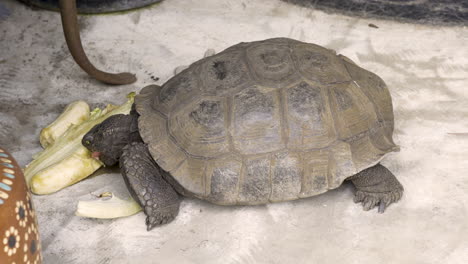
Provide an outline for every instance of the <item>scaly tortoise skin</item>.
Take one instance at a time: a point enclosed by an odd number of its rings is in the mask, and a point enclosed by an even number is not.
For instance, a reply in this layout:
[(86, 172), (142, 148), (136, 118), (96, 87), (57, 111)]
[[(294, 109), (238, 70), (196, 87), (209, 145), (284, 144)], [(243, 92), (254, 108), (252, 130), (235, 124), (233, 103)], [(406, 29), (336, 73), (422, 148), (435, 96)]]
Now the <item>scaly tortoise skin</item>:
[(365, 211), (379, 205), (379, 212), (383, 212), (388, 205), (401, 199), (403, 188), (394, 175), (379, 163), (385, 154), (399, 149), (392, 140), (394, 120), (390, 94), (384, 82), (376, 75), (359, 67), (349, 59), (323, 47), (286, 38), (278, 38), (235, 45), (218, 54), (199, 60), (169, 80), (161, 87), (154, 85), (143, 88), (135, 100), (135, 108), (130, 114), (111, 117), (85, 135), (83, 144), (98, 155), (107, 166), (119, 161), (123, 176), (132, 195), (143, 207), (147, 216), (148, 229), (171, 220), (177, 215), (179, 204), (177, 193), (224, 205), (252, 205), (291, 200), (313, 196), (338, 187), (346, 179), (350, 179), (357, 188), (355, 202), (362, 202)]
[(392, 139), (393, 125), (393, 114), (390, 94), (384, 82), (377, 76), (357, 66), (348, 59), (326, 48), (288, 39), (271, 39), (263, 41), (238, 44), (218, 54), (199, 61), (171, 79), (161, 87), (151, 86), (141, 91), (136, 100), (137, 111), (141, 114), (139, 121), (140, 133), (150, 152), (160, 167), (169, 172), (188, 194), (218, 204), (228, 205), (239, 204), (259, 204), (289, 200), (313, 196), (338, 187), (347, 178), (378, 163), (383, 155), (397, 148)]
[(0, 148), (0, 247), (0, 263), (25, 263), (38, 264), (42, 263), (40, 249), (41, 249), (35, 212), (32, 203), (31, 196), (29, 192), (21, 169), (11, 155), (6, 151)]

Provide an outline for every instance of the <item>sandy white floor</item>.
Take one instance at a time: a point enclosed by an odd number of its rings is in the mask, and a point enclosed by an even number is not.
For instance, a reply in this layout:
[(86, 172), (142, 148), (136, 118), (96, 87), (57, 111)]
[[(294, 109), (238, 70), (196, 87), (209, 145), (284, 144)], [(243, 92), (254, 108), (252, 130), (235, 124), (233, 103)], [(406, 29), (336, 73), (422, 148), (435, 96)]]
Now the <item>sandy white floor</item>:
[[(207, 47), (219, 51), (238, 42), (283, 36), (316, 43), (334, 49), (382, 77), (386, 81), (393, 97), (396, 122), (395, 140), (401, 147), (401, 151), (387, 156), (383, 162), (402, 182), (406, 191), (403, 199), (381, 215), (374, 211), (366, 212), (352, 202), (353, 188), (347, 184), (323, 195), (298, 201), (252, 207), (222, 207), (191, 199), (183, 200), (179, 217), (172, 223), (149, 232), (145, 230), (143, 214), (116, 220), (92, 220), (73, 216), (77, 200), (92, 199), (91, 193), (110, 190), (126, 196), (125, 186), (118, 170), (101, 170), (94, 176), (58, 193), (47, 196), (36, 196), (34, 200), (38, 212), (44, 259), (44, 263), (349, 263), (439, 263), (468, 264), (468, 29), (463, 27), (433, 27), (376, 20), (368, 20), (328, 14), (287, 4), (277, 0), (167, 0), (155, 6), (135, 12), (113, 15), (80, 17), (82, 36), (88, 55), (99, 68), (115, 71), (128, 70), (137, 74), (138, 82), (132, 85), (110, 87), (94, 81), (84, 74), (72, 60), (65, 45), (58, 13), (32, 10), (12, 0), (0, 2), (0, 144), (13, 153), (21, 165), (26, 165), (40, 148), (38, 137), (41, 128), (56, 118), (66, 104), (82, 98), (94, 105), (124, 102), (126, 94), (153, 82), (152, 76), (161, 78), (157, 83), (161, 84), (171, 76), (175, 67), (190, 63), (202, 57)], [(380, 28), (368, 27), (369, 22)]]

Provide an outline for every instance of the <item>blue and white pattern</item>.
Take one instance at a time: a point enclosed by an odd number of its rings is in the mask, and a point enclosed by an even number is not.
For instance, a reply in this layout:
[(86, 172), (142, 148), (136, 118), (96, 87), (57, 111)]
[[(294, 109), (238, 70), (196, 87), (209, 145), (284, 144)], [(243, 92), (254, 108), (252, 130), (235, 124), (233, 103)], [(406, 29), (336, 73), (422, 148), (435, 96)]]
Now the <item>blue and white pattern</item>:
[(14, 168), (11, 161), (8, 156), (3, 149), (0, 149), (0, 162), (2, 167), (4, 167), (0, 173), (0, 205), (4, 204), (7, 199), (8, 199), (10, 195), (8, 194), (12, 191), (13, 187), (13, 179), (15, 179), (15, 175)]

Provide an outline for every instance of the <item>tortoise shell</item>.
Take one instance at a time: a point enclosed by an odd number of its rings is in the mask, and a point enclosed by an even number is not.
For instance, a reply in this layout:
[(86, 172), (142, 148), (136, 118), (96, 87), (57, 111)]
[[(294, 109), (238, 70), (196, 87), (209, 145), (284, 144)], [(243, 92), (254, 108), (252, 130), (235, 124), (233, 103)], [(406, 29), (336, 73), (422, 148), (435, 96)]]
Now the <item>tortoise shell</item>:
[(136, 99), (137, 110), (140, 114), (139, 127), (141, 135), (158, 165), (170, 175), (186, 194), (220, 204), (259, 204), (296, 199), (316, 195), (337, 187), (347, 178), (379, 162), (385, 153), (398, 149), (392, 139), (394, 120), (390, 94), (385, 84), (378, 76), (355, 65), (351, 60), (328, 49), (316, 45), (283, 38), (236, 44), (218, 54), (202, 59), (169, 80), (161, 87), (153, 85), (144, 88)]

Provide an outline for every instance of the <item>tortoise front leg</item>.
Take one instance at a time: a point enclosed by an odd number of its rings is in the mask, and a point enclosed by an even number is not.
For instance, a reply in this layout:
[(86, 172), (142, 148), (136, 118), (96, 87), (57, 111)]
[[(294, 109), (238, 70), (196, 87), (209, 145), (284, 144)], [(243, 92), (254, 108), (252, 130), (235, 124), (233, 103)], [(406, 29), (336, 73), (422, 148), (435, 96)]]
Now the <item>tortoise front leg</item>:
[(123, 176), (129, 190), (134, 199), (141, 205), (144, 211), (147, 216), (146, 220), (147, 230), (151, 230), (153, 227), (167, 223), (173, 220), (177, 215), (179, 210), (180, 200), (178, 195), (170, 184), (163, 179), (160, 169), (155, 162), (144, 143), (134, 142), (125, 147), (122, 155), (120, 159), (120, 165)]
[(62, 20), (62, 24), (67, 44), (71, 54), (78, 65), (91, 76), (100, 81), (109, 84), (117, 84), (119, 85), (132, 83), (136, 81), (135, 75), (125, 72), (123, 73), (113, 74), (101, 71), (94, 67), (87, 57), (83, 49), (81, 42), (77, 20), (76, 0), (60, 0), (60, 11)]
[(377, 164), (349, 178), (353, 183), (357, 189), (354, 200), (357, 203), (361, 202), (365, 211), (369, 210), (377, 206), (379, 207), (378, 212), (383, 213), (390, 204), (398, 201), (401, 197), (403, 193), (403, 187), (393, 174), (388, 169), (381, 165)]

